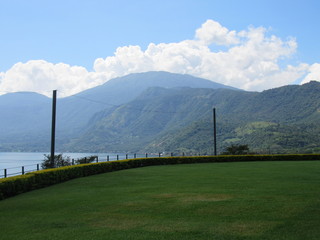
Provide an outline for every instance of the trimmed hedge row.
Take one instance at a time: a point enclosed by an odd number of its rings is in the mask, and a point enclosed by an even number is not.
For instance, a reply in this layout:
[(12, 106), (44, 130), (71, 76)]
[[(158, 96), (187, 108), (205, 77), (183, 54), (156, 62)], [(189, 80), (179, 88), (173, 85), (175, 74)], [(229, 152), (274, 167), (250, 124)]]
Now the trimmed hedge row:
[(180, 164), (203, 163), (235, 162), (264, 161), (303, 161), (320, 160), (320, 154), (295, 154), (293, 155), (242, 155), (232, 156), (228, 155), (222, 156), (207, 156), (185, 157), (173, 157), (151, 158), (146, 158), (132, 159), (116, 161), (96, 163), (76, 165), (52, 169), (48, 169), (29, 173), (24, 175), (0, 179), (0, 200), (25, 192), (63, 182), (76, 178), (126, 169), (148, 166), (161, 165)]

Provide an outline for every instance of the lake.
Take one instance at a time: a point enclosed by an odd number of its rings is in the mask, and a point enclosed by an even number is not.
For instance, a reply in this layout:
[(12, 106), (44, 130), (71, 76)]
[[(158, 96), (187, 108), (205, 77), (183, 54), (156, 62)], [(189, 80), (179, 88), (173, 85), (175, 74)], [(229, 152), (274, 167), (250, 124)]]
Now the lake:
[[(20, 175), (22, 170), (23, 165), (26, 172), (37, 170), (37, 164), (39, 164), (41, 169), (41, 162), (45, 159), (44, 155), (47, 155), (51, 153), (39, 152), (0, 152), (0, 179), (4, 174), (4, 169), (6, 169), (8, 176)], [(99, 162), (106, 161), (109, 155), (109, 161), (117, 160), (117, 154), (119, 157), (119, 159), (126, 159), (126, 154), (120, 153), (63, 153), (63, 156), (68, 157), (75, 160), (79, 158), (86, 157), (94, 155), (98, 156)], [(136, 157), (145, 157), (145, 154), (137, 154)], [(134, 154), (128, 154), (128, 158), (134, 158)]]

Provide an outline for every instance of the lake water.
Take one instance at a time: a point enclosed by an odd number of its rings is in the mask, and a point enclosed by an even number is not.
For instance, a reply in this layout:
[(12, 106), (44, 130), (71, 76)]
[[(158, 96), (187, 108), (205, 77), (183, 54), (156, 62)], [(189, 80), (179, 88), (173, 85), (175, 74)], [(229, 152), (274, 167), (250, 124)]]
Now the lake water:
[[(38, 163), (41, 169), (41, 162), (45, 159), (44, 154), (48, 155), (50, 153), (40, 152), (0, 152), (0, 179), (4, 174), (4, 170), (5, 168), (8, 176), (16, 175), (20, 175), (22, 170), (22, 166), (24, 166), (24, 171), (26, 172), (33, 171), (37, 170), (37, 165)], [(79, 158), (86, 157), (94, 155), (98, 156), (99, 162), (107, 161), (108, 157), (110, 161), (117, 160), (117, 154), (119, 157), (119, 159), (126, 159), (126, 154), (120, 153), (63, 153), (63, 156), (68, 157), (75, 160)], [(134, 158), (134, 154), (128, 154), (127, 158)], [(145, 157), (145, 155), (137, 154), (136, 157)]]

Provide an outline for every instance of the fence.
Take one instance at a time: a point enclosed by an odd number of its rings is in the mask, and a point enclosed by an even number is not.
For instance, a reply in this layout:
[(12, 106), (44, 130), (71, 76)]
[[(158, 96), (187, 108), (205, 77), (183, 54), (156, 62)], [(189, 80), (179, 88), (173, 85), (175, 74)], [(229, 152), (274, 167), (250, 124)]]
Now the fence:
[[(118, 160), (141, 158), (156, 157), (173, 156), (173, 153), (167, 154), (160, 153), (156, 154), (152, 153), (139, 154), (133, 153), (135, 154), (124, 154), (108, 155), (104, 158), (100, 158), (97, 156), (95, 156), (95, 162), (117, 161)], [(13, 176), (22, 175), (23, 175), (30, 172), (37, 171), (41, 170), (41, 163), (37, 163), (39, 164), (31, 164), (22, 166), (6, 168), (4, 169), (0, 169), (0, 178), (5, 178)], [(76, 163), (80, 161), (78, 161), (74, 159), (72, 159), (70, 163), (72, 165), (86, 163), (86, 160), (80, 163)], [(88, 157), (80, 158), (83, 159), (87, 159), (89, 160), (92, 156)], [(182, 156), (185, 156), (184, 152)]]
[(38, 171), (40, 170), (40, 164), (29, 164), (31, 165), (26, 165), (18, 167), (12, 167), (4, 169), (0, 169), (0, 171), (4, 174), (0, 174), (0, 178), (4, 178), (12, 176), (21, 175), (25, 174), (29, 172)]

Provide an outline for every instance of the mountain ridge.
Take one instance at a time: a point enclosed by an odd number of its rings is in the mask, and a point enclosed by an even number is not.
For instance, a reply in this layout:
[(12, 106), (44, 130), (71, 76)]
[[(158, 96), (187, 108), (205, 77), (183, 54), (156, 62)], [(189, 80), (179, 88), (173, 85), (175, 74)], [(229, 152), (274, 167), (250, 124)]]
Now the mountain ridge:
[[(259, 131), (269, 130), (276, 131), (274, 126), (278, 127), (279, 131), (294, 131), (301, 126), (297, 124), (310, 123), (308, 119), (310, 111), (316, 116), (312, 118), (313, 123), (320, 123), (320, 114), (317, 110), (320, 106), (320, 96), (318, 91), (304, 91), (308, 89), (314, 89), (320, 87), (320, 83), (315, 86), (307, 85), (294, 87), (298, 90), (287, 94), (288, 100), (282, 104), (277, 102), (285, 98), (282, 94), (292, 87), (269, 90), (263, 93), (236, 91), (225, 89), (203, 89), (173, 88), (169, 89), (159, 88), (150, 88), (134, 100), (111, 111), (95, 123), (78, 141), (74, 142), (73, 147), (87, 148), (88, 142), (97, 147), (96, 151), (108, 150), (117, 151), (137, 151), (141, 149), (152, 151), (174, 151), (168, 147), (156, 149), (150, 145), (161, 147), (159, 141), (165, 142), (174, 137), (196, 122), (207, 122), (207, 135), (195, 141), (205, 141), (210, 138), (212, 130), (210, 121), (213, 106), (217, 108), (219, 123), (224, 125), (221, 133), (225, 142), (221, 147), (237, 142), (242, 142), (237, 138), (251, 137), (253, 136), (236, 134), (239, 128), (248, 128), (250, 123), (254, 126), (263, 121), (268, 122)], [(303, 112), (306, 102), (302, 101), (307, 95), (312, 99), (317, 99), (316, 105), (310, 105), (310, 99), (306, 100), (310, 106), (307, 112)], [(272, 113), (268, 112), (269, 107), (279, 104), (278, 108)], [(296, 107), (300, 114), (287, 112), (287, 111)], [(293, 96), (297, 97), (293, 102), (290, 98)], [(307, 122), (300, 121), (307, 118)], [(291, 101), (292, 105), (288, 105)], [(179, 144), (175, 143), (171, 146)], [(296, 124), (296, 127), (291, 124)]]
[[(130, 74), (126, 76), (113, 79), (99, 86), (84, 91), (69, 97), (62, 98), (58, 98), (57, 103), (57, 125), (56, 130), (57, 142), (57, 146), (67, 141), (80, 135), (85, 131), (87, 126), (93, 115), (101, 111), (114, 108), (116, 106), (123, 104), (132, 100), (149, 87), (155, 85), (161, 87), (194, 86), (215, 88), (219, 87), (232, 88), (221, 84), (215, 83), (209, 80), (198, 78), (188, 75), (183, 75), (165, 72), (148, 72), (137, 74)], [(0, 150), (4, 151), (21, 150), (21, 147), (15, 147), (14, 141), (21, 136), (34, 140), (35, 144), (39, 143), (42, 147), (45, 141), (48, 146), (51, 145), (43, 138), (36, 140), (39, 135), (45, 136), (49, 139), (51, 124), (51, 101), (48, 97), (35, 93), (31, 96), (37, 96), (43, 100), (45, 99), (45, 103), (39, 102), (44, 105), (42, 106), (35, 102), (31, 103), (36, 107), (29, 109), (23, 105), (32, 101), (25, 96), (29, 94), (23, 94), (25, 97), (20, 100), (21, 93), (12, 93), (0, 96), (0, 127)], [(16, 106), (12, 107), (9, 103), (3, 100), (10, 98), (17, 98), (17, 100), (12, 99), (12, 102), (23, 103), (20, 107)], [(24, 148), (22, 150), (28, 150), (28, 147)], [(37, 109), (43, 109), (39, 112)], [(188, 79), (183, 81), (186, 77)]]
[[(248, 92), (190, 76), (163, 72), (146, 72), (148, 73), (132, 74), (111, 80), (105, 84), (66, 98), (59, 98), (57, 102), (57, 122), (56, 143), (57, 151), (105, 152), (114, 151), (171, 151), (193, 149), (209, 153), (212, 137), (212, 126), (211, 119), (213, 106), (217, 109), (218, 119), (220, 127), (220, 148), (233, 143), (249, 143), (258, 148), (257, 142), (266, 147), (260, 140), (270, 136), (270, 146), (274, 143), (283, 152), (289, 151), (293, 146), (306, 151), (314, 151), (318, 149), (316, 133), (320, 130), (317, 126), (320, 121), (320, 82), (312, 82), (302, 85), (291, 85), (259, 92)], [(15, 95), (0, 95), (0, 123), (2, 133), (0, 137), (0, 151), (48, 151), (50, 145), (51, 115), (51, 99), (44, 96), (30, 93), (35, 99), (39, 99), (39, 104), (33, 103), (30, 108), (25, 107), (28, 103), (27, 97), (15, 102), (18, 108), (10, 109), (4, 100)], [(14, 121), (10, 120), (10, 114), (18, 114)], [(305, 133), (309, 133), (310, 139), (308, 141)], [(296, 145), (295, 141), (300, 141), (301, 145)], [(28, 96), (27, 92), (19, 96)], [(22, 114), (29, 114), (25, 118)], [(20, 126), (15, 127), (13, 122)], [(19, 105), (19, 101), (25, 104)]]

